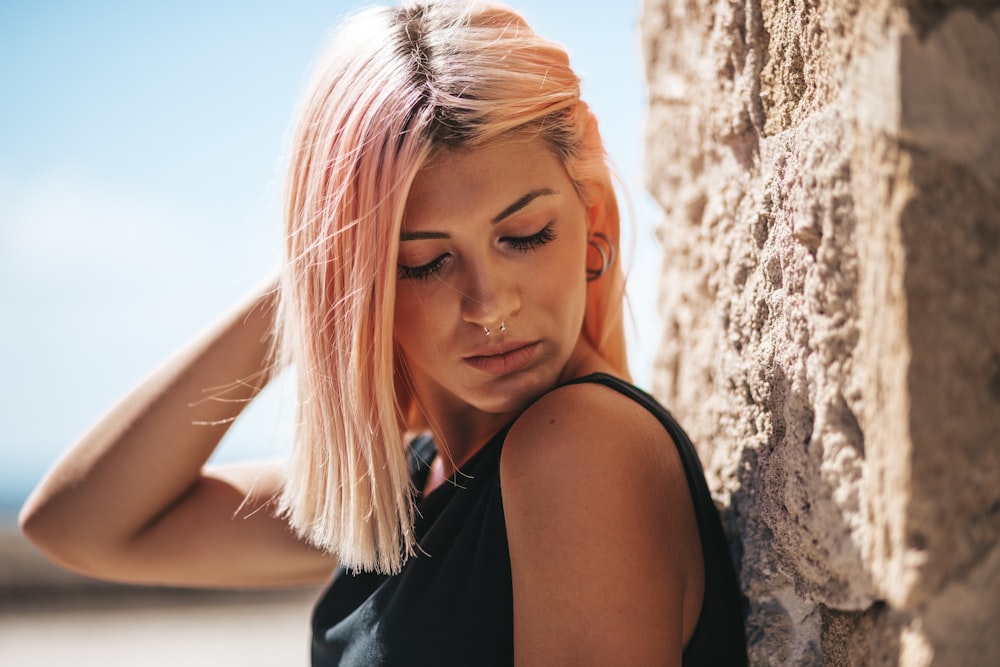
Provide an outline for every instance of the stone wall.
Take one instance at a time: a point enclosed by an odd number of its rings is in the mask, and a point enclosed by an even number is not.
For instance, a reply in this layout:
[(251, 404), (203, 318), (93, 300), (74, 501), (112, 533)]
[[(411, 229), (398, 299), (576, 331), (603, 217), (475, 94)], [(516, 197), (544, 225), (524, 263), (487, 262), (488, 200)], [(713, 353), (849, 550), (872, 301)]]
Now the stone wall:
[(728, 528), (746, 596), (753, 665), (1000, 665), (1000, 4), (994, 0), (645, 0), (642, 30), (651, 100), (647, 130), (647, 185), (665, 211), (661, 231), (664, 253), (660, 307), (666, 322), (653, 389), (684, 423), (698, 445)]

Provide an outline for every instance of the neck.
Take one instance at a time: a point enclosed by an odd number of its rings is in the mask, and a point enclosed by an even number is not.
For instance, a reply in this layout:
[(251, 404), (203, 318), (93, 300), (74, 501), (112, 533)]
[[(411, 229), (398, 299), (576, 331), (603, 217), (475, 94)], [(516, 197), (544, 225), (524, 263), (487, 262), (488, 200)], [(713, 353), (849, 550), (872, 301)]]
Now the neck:
[[(462, 399), (449, 393), (430, 379), (419, 374), (412, 374), (411, 380), (436, 442), (439, 454), (435, 462), (434, 476), (443, 479), (451, 476), (463, 464), (477, 452), (502, 428), (517, 417), (527, 405), (509, 412), (489, 412), (478, 409)], [(613, 372), (582, 336), (553, 386), (598, 371)]]
[(440, 408), (430, 413), (431, 427), (439, 454), (435, 462), (435, 471), (445, 478), (449, 477), (485, 445), (491, 437), (517, 416), (516, 413), (495, 414), (482, 412), (468, 406), (463, 409), (454, 409)]

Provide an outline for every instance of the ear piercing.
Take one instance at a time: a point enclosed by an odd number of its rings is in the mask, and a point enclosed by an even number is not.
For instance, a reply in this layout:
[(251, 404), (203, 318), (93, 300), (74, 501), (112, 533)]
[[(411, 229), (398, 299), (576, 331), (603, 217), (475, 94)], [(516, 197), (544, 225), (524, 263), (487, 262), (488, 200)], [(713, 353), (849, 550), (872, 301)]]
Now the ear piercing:
[(588, 240), (587, 244), (596, 251), (601, 260), (601, 266), (594, 268), (586, 267), (587, 281), (591, 282), (601, 277), (605, 272), (615, 261), (616, 251), (615, 247), (608, 236), (600, 232), (594, 232)]

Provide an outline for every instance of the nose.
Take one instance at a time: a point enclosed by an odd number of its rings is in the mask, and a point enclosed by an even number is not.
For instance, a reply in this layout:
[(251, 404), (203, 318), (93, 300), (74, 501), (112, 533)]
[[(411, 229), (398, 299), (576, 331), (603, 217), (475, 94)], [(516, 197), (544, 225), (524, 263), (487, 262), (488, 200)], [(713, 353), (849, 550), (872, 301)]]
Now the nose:
[(491, 330), (499, 330), (501, 323), (506, 322), (517, 313), (521, 304), (517, 275), (513, 268), (500, 261), (483, 260), (469, 267), (462, 295), (462, 316), (464, 321)]

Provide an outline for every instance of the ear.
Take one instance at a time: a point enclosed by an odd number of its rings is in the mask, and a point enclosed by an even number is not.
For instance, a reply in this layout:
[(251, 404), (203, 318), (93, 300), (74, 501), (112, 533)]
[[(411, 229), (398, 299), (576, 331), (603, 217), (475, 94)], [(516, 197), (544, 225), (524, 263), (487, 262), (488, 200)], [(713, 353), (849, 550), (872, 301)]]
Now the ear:
[(587, 205), (586, 209), (587, 221), (586, 219), (588, 234), (592, 234), (596, 231), (600, 231), (600, 221), (606, 218), (602, 215), (604, 208), (604, 204), (599, 198), (595, 198), (591, 203)]
[(588, 235), (600, 232), (608, 237), (613, 243), (618, 244), (620, 234), (619, 225), (615, 224), (618, 219), (618, 204), (613, 188), (609, 182), (599, 181), (589, 181), (585, 187), (585, 199)]

